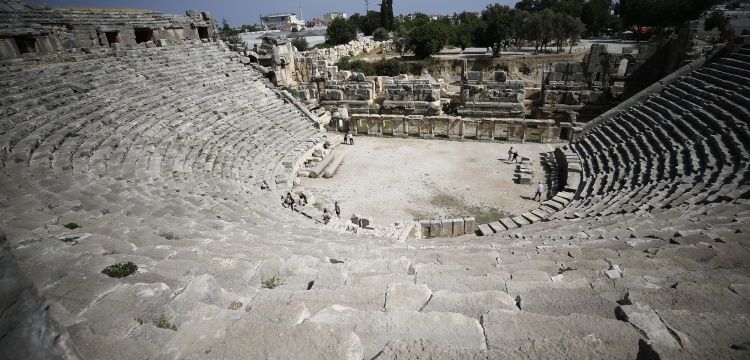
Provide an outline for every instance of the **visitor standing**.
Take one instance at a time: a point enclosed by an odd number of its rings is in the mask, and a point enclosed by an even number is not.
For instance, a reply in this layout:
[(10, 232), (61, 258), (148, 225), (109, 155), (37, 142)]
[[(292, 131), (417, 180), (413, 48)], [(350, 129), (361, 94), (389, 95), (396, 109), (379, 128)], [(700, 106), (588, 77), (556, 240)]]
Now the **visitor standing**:
[(290, 192), (287, 193), (287, 194), (284, 202), (289, 206), (292, 211), (294, 211), (294, 204), (295, 202)]
[(512, 161), (516, 163), (518, 162), (518, 152), (516, 151), (513, 152)]
[(510, 162), (513, 156), (514, 152), (513, 147), (510, 147), (509, 151), (508, 152), (508, 157), (507, 161)]
[(326, 209), (323, 210), (322, 218), (325, 225), (327, 225), (329, 222), (331, 217), (326, 208)]
[(340, 218), (341, 209), (338, 201), (336, 201), (335, 204), (334, 210), (337, 217), (338, 218)]
[(543, 182), (540, 181), (538, 184), (533, 200), (537, 200), (537, 196), (538, 197), (538, 201), (541, 202), (543, 193), (544, 193), (544, 186)]

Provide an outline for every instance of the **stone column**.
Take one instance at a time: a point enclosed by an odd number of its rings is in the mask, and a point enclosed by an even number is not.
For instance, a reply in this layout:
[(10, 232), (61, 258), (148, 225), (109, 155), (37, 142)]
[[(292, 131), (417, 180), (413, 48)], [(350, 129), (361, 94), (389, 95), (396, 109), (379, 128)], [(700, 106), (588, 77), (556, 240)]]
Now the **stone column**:
[(490, 140), (493, 141), (495, 140), (495, 121), (491, 119), (487, 119), (487, 121), (489, 121), (491, 125), (490, 130)]

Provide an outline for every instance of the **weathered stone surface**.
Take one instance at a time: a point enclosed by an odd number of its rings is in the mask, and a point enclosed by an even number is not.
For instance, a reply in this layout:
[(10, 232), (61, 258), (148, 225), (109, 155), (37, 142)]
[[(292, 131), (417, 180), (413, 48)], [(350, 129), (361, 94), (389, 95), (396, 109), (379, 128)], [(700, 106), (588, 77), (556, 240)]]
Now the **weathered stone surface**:
[(363, 349), (359, 339), (354, 333), (347, 331), (340, 331), (324, 324), (314, 323), (305, 323), (294, 327), (290, 327), (274, 324), (246, 322), (238, 321), (229, 326), (219, 341), (213, 345), (188, 354), (183, 354), (185, 359), (216, 359), (249, 358), (256, 359), (265, 358), (288, 359), (363, 359)]
[(642, 289), (632, 290), (628, 292), (626, 299), (632, 304), (638, 303), (647, 305), (656, 310), (687, 310), (695, 312), (744, 312), (750, 310), (750, 307), (747, 301), (727, 288), (706, 284), (680, 282), (673, 287), (654, 289)]
[(397, 309), (401, 309), (419, 311), (426, 303), (432, 294), (432, 291), (424, 284), (417, 285), (410, 283), (398, 283), (394, 284), (390, 284), (386, 292), (385, 307), (386, 311)]
[(674, 333), (682, 347), (702, 352), (706, 356), (711, 356), (711, 349), (733, 348), (741, 351), (745, 357), (748, 353), (748, 339), (750, 339), (750, 317), (745, 313), (737, 313), (693, 312), (685, 310), (657, 310), (657, 314), (668, 328)]
[(311, 316), (306, 306), (303, 302), (291, 300), (286, 302), (266, 301), (262, 301), (254, 302), (246, 308), (246, 313), (242, 318), (254, 322), (265, 322), (286, 325), (298, 325)]
[(479, 320), (484, 313), (493, 309), (502, 309), (510, 311), (517, 310), (514, 299), (506, 293), (498, 291), (484, 291), (467, 293), (455, 292), (445, 290), (441, 290), (433, 293), (428, 303), (422, 310), (424, 312), (446, 312), (459, 313)]
[[(125, 334), (140, 322), (152, 322), (160, 318), (162, 314), (168, 314), (167, 306), (172, 299), (174, 295), (170, 288), (165, 283), (155, 284), (122, 284), (105, 294), (88, 308), (81, 312), (80, 316), (88, 321), (88, 325), (94, 334), (104, 336)], [(114, 309), (120, 309), (120, 311), (111, 311)]]
[(388, 342), (401, 339), (425, 339), (446, 344), (462, 349), (485, 349), (485, 342), (482, 328), (477, 320), (459, 314), (449, 313), (424, 313), (402, 310), (396, 310), (385, 312), (365, 312), (337, 305), (333, 305), (322, 310), (309, 319), (311, 323), (327, 324), (343, 331), (352, 331), (358, 335), (363, 345), (365, 358), (373, 358)]
[(521, 310), (530, 312), (555, 316), (564, 316), (579, 313), (599, 316), (603, 318), (615, 319), (615, 310), (618, 305), (615, 301), (608, 300), (601, 297), (595, 292), (588, 289), (545, 288), (536, 288), (519, 294)]
[(32, 283), (18, 267), (10, 253), (4, 248), (6, 239), (4, 232), (0, 230), (0, 261), (0, 320), (0, 354), (10, 359), (79, 358), (79, 354), (64, 327), (51, 317), (48, 306), (43, 298), (39, 297)]
[(605, 345), (607, 350), (602, 356), (634, 358), (637, 352), (639, 336), (635, 330), (624, 322), (602, 318), (590, 315), (578, 314), (556, 317), (525, 312), (511, 312), (503, 310), (491, 310), (481, 318), (490, 348), (498, 348), (520, 346), (532, 342), (565, 338), (588, 338), (595, 339)]

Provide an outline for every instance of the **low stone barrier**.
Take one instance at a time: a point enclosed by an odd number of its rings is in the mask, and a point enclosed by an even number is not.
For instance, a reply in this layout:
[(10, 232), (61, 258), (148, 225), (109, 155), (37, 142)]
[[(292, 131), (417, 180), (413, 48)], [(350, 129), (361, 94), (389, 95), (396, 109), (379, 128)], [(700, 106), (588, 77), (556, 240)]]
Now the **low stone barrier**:
[(475, 217), (465, 217), (463, 218), (445, 219), (423, 220), (419, 221), (422, 238), (435, 237), (450, 237), (468, 234), (473, 234), (475, 229)]

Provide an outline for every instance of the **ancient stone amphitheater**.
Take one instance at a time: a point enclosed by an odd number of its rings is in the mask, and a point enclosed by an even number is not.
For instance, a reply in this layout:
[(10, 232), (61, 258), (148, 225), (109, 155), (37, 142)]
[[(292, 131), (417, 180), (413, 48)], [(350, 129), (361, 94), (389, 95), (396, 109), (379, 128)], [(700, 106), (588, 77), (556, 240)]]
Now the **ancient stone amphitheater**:
[[(275, 90), (240, 57), (212, 39), (213, 21), (209, 14), (190, 12), (184, 17), (121, 10), (110, 12), (34, 9), (6, 0), (0, 7), (0, 226), (6, 234), (0, 254), (0, 358), (39, 358), (350, 359), (431, 358), (493, 359), (510, 358), (750, 358), (750, 238), (750, 161), (750, 47), (746, 36), (701, 58), (594, 121), (580, 137), (559, 152), (580, 159), (581, 180), (569, 205), (559, 212), (548, 206), (547, 219), (485, 237), (432, 238), (405, 242), (335, 233), (279, 206), (279, 196), (287, 190), (301, 156), (325, 138), (308, 114)], [(120, 279), (101, 273), (111, 264), (131, 261), (139, 266), (137, 272)], [(138, 27), (153, 29), (149, 38)]]

